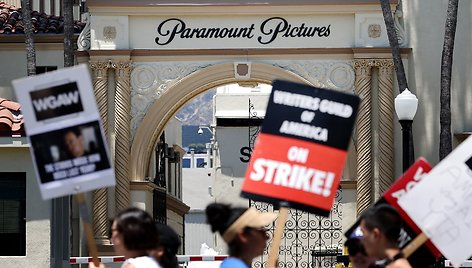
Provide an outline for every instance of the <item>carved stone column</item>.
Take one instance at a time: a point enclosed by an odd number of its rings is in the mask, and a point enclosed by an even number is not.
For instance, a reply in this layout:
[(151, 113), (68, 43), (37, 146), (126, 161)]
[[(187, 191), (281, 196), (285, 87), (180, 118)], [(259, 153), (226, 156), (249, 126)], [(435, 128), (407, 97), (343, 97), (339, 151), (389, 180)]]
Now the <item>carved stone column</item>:
[(116, 89), (115, 96), (115, 133), (116, 137), (115, 142), (115, 164), (116, 182), (115, 193), (116, 213), (130, 206), (130, 182), (129, 178), (130, 164), (130, 141), (131, 99), (130, 95), (131, 93), (130, 77), (132, 65), (131, 61), (124, 61), (122, 62), (113, 62), (112, 66), (115, 70)]
[(388, 59), (381, 60), (376, 60), (375, 66), (379, 68), (379, 75), (378, 79), (379, 83), (379, 131), (379, 159), (379, 175), (378, 192), (381, 196), (391, 186), (394, 181), (394, 150), (393, 146), (394, 142), (393, 137), (394, 132), (393, 128), (394, 112), (393, 75), (393, 69), (394, 65), (392, 60)]
[(374, 60), (355, 60), (354, 64), (356, 76), (355, 83), (356, 92), (361, 99), (358, 114), (356, 127), (357, 145), (357, 214), (359, 215), (373, 203), (372, 184), (373, 173), (372, 160), (372, 120), (371, 116), (372, 112), (371, 101), (371, 69), (374, 64)]
[[(108, 62), (95, 61), (91, 61), (90, 65), (93, 77), (93, 86), (99, 112), (102, 122), (105, 134), (107, 137), (108, 129), (108, 112), (107, 108), (108, 88), (108, 70), (110, 66)], [(99, 244), (105, 244), (109, 243), (108, 230), (108, 207), (107, 188), (102, 188), (92, 192), (92, 204), (93, 228), (95, 239)]]

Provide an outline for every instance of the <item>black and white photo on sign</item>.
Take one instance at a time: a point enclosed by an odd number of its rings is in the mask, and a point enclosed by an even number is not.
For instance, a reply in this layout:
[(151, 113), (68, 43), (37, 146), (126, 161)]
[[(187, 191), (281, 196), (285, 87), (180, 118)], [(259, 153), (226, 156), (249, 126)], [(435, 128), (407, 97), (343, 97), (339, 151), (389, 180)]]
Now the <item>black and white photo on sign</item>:
[(62, 180), (110, 168), (109, 163), (100, 131), (98, 120), (90, 123), (66, 128), (31, 136), (31, 141), (41, 182), (45, 183), (53, 181)]
[(90, 73), (88, 66), (84, 64), (38, 75), (21, 78), (12, 81), (18, 101), (22, 104), (22, 113), (25, 119), (25, 128), (31, 145), (30, 150), (35, 166), (36, 175), (43, 199), (49, 199), (78, 193), (115, 185), (114, 173), (110, 163), (107, 146), (101, 125)]

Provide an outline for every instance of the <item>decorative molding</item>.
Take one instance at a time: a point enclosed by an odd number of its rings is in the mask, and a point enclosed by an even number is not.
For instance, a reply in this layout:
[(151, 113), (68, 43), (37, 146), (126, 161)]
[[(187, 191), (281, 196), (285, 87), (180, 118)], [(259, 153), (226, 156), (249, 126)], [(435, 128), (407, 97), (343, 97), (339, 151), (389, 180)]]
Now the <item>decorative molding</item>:
[[(110, 66), (110, 62), (96, 61), (90, 61), (90, 65), (92, 72), (93, 87), (99, 112), (104, 130), (105, 136), (107, 138), (108, 130), (108, 77), (107, 73)], [(109, 243), (108, 212), (108, 192), (106, 187), (93, 191), (92, 196), (92, 201), (93, 229), (96, 242), (102, 245)]]
[(156, 184), (149, 181), (130, 181), (130, 190), (133, 191), (142, 191), (151, 193), (156, 189), (159, 187)]
[(328, 88), (341, 91), (354, 91), (355, 76), (353, 68), (350, 61), (275, 61), (270, 63), (273, 65), (294, 73), (304, 78), (312, 84), (312, 85), (323, 88)]
[[(167, 122), (178, 110), (181, 107), (193, 97), (207, 90), (226, 84), (239, 82), (234, 77), (234, 67), (233, 63), (227, 61), (198, 70), (176, 83), (172, 84), (172, 92), (166, 90), (159, 98), (159, 105), (153, 104), (145, 114), (144, 118), (137, 129), (133, 141), (131, 153), (131, 180), (144, 180), (148, 173), (153, 146), (149, 146), (156, 143)], [(269, 83), (275, 79), (282, 79), (302, 83), (311, 84), (307, 80), (293, 73), (266, 63), (256, 62), (251, 63), (252, 69), (251, 76), (254, 81), (262, 83)]]
[(354, 66), (356, 74), (356, 92), (361, 99), (359, 107), (356, 126), (357, 148), (357, 215), (359, 215), (373, 203), (372, 187), (373, 183), (372, 148), (372, 124), (371, 115), (372, 111), (371, 102), (371, 71), (374, 64), (374, 60), (354, 60)]
[(379, 75), (378, 79), (379, 87), (378, 94), (379, 108), (379, 127), (378, 132), (379, 146), (378, 150), (379, 154), (378, 158), (379, 162), (378, 168), (379, 172), (379, 180), (377, 192), (379, 198), (386, 190), (388, 190), (394, 181), (394, 150), (393, 146), (394, 142), (393, 136), (394, 130), (393, 131), (394, 112), (393, 75), (394, 67), (393, 60), (387, 59), (382, 60), (375, 60), (375, 66), (379, 68)]
[(181, 216), (184, 216), (190, 209), (190, 207), (188, 206), (180, 200), (172, 196), (173, 195), (166, 194), (166, 201), (167, 209), (172, 211)]
[(117, 31), (115, 26), (106, 26), (104, 27), (103, 28), (103, 37), (106, 43), (107, 42), (111, 42), (116, 39)]
[(131, 73), (131, 121), (130, 125), (131, 129), (131, 140), (133, 140), (137, 129), (151, 106), (160, 96), (164, 92), (182, 79), (200, 69), (210, 66), (210, 63), (203, 62), (199, 63), (192, 63), (188, 64), (182, 63), (144, 63), (136, 64)]
[(130, 94), (131, 89), (130, 82), (130, 75), (132, 67), (132, 63), (129, 61), (121, 61), (119, 62), (112, 62), (111, 66), (115, 69), (116, 90), (115, 95), (115, 146), (115, 172), (116, 176), (115, 201), (117, 211), (120, 211), (130, 206), (130, 187), (129, 183), (130, 177), (130, 135), (130, 105), (131, 107)]
[(93, 12), (93, 16), (91, 16), (91, 49), (95, 50), (107, 50), (128, 49), (130, 40), (129, 39), (129, 16), (120, 16), (116, 15), (110, 16), (100, 16)]
[[(205, 62), (184, 64), (186, 63), (136, 63), (131, 75), (131, 138), (133, 141), (137, 130), (143, 119), (154, 102), (160, 97), (163, 92), (191, 74), (199, 70), (213, 65), (215, 63)], [(352, 66), (349, 61), (269, 61), (267, 63), (281, 68), (301, 76), (315, 86), (343, 91), (354, 91), (355, 74)]]
[(400, 47), (405, 47), (407, 44), (407, 37), (405, 29), (401, 22), (399, 21), (403, 19), (402, 5), (400, 0), (398, 4), (394, 13), (394, 24), (397, 36), (398, 42)]
[(341, 180), (340, 185), (341, 189), (345, 190), (346, 189), (357, 189), (357, 181), (355, 180)]
[(376, 13), (355, 13), (355, 47), (362, 47), (366, 48), (375, 47), (389, 47), (388, 37), (382, 13)]
[(368, 27), (368, 36), (371, 38), (379, 38), (381, 35), (382, 30), (381, 29), (381, 25), (379, 24), (370, 24)]
[(90, 12), (89, 14), (88, 12), (84, 14), (84, 20), (86, 23), (85, 27), (84, 27), (79, 36), (77, 42), (78, 50), (81, 51), (89, 50), (91, 47), (91, 31)]
[(111, 243), (110, 242), (108, 222), (108, 207), (107, 188), (102, 188), (93, 191), (92, 198), (93, 229), (94, 233), (94, 237), (97, 242), (102, 245)]
[(108, 70), (111, 66), (111, 62), (97, 61), (90, 61), (89, 63), (92, 71), (92, 75), (93, 85), (95, 95), (98, 108), (101, 118), (104, 131), (106, 138), (108, 135)]

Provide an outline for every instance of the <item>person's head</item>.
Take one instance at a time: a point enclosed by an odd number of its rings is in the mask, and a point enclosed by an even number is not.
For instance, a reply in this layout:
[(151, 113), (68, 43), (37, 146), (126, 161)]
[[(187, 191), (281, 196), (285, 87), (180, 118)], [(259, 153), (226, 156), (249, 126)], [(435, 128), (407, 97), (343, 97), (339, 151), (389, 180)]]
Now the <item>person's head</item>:
[(73, 128), (66, 131), (63, 137), (64, 139), (64, 144), (69, 154), (73, 157), (79, 157), (85, 155), (84, 139), (80, 130), (75, 128)]
[(375, 206), (367, 210), (361, 217), (360, 225), (363, 235), (362, 242), (368, 255), (377, 258), (385, 258), (385, 250), (388, 248), (398, 248), (398, 241), (402, 225), (402, 219), (394, 207), (386, 204)]
[(170, 227), (163, 224), (159, 224), (156, 226), (159, 234), (159, 243), (158, 248), (154, 250), (152, 254), (158, 261), (160, 265), (164, 268), (175, 268), (179, 267), (177, 256), (178, 250), (181, 244), (180, 238), (176, 232)]
[(252, 259), (263, 254), (268, 237), (264, 227), (276, 220), (277, 214), (268, 212), (262, 213), (253, 208), (246, 208), (238, 207), (234, 208), (225, 204), (214, 203), (207, 206), (206, 211), (207, 220), (210, 225), (213, 232), (217, 231), (222, 235), (223, 239), (228, 245), (229, 255), (243, 259), (249, 266)]
[(112, 225), (112, 234), (111, 238), (114, 246), (115, 252), (120, 255), (123, 255), (128, 258), (147, 255), (149, 250), (151, 250), (155, 248), (158, 242), (158, 233), (154, 221), (150, 215), (141, 209), (132, 207), (134, 208), (128, 208), (120, 212), (115, 218)]
[(364, 247), (361, 240), (362, 238), (362, 232), (358, 226), (350, 235), (348, 239), (346, 240), (345, 245), (347, 249), (349, 260), (354, 268), (367, 268), (374, 262), (373, 258), (368, 256)]

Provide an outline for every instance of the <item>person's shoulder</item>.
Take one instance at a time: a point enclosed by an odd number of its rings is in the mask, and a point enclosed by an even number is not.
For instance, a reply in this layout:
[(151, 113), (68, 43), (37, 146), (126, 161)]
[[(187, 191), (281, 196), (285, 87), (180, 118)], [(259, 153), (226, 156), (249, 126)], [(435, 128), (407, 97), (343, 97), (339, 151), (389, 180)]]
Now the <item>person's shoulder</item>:
[(130, 265), (128, 266), (122, 266), (122, 268), (161, 268), (161, 267), (157, 261), (153, 258), (148, 256), (143, 256), (134, 258), (127, 259), (127, 260), (124, 265)]
[(400, 258), (389, 264), (386, 268), (412, 268), (412, 267), (408, 261), (404, 258)]
[(248, 268), (248, 266), (241, 260), (237, 258), (231, 257), (226, 259), (225, 259), (221, 265), (220, 268)]

